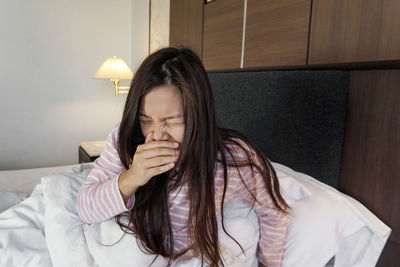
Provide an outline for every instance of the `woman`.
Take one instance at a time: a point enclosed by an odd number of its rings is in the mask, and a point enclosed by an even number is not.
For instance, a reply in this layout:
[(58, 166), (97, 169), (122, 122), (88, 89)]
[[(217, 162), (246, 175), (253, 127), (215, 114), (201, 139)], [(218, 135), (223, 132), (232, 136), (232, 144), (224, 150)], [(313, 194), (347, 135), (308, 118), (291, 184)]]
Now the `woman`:
[[(185, 48), (164, 48), (148, 56), (141, 65), (135, 75), (126, 102), (121, 122), (113, 130), (109, 136), (105, 148), (78, 194), (78, 211), (81, 219), (87, 223), (100, 222), (115, 216), (121, 227), (134, 234), (140, 241), (147, 252), (168, 257), (171, 261), (191, 249), (209, 266), (223, 265), (218, 238), (217, 216), (220, 212), (223, 226), (223, 204), (232, 201), (241, 201), (253, 207), (258, 217), (260, 225), (260, 232), (258, 260), (266, 266), (280, 266), (288, 221), (288, 207), (279, 191), (279, 185), (275, 172), (267, 158), (244, 136), (234, 130), (219, 128), (216, 124), (213, 97), (207, 74), (200, 60), (193, 51)], [(121, 220), (125, 216), (129, 216), (127, 221)]]

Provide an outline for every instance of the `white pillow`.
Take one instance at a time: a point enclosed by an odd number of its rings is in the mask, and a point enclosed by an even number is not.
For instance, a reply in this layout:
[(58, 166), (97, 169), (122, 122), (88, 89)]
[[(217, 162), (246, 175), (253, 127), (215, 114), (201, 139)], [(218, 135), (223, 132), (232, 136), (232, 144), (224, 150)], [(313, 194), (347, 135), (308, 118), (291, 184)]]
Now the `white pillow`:
[(385, 244), (390, 234), (391, 230), (373, 214), (357, 201), (329, 186), (305, 174), (297, 172), (281, 164), (273, 163), (275, 170), (279, 173), (286, 173), (300, 183), (312, 194), (312, 198), (297, 201), (292, 204), (292, 218), (289, 225), (282, 267), (294, 266), (296, 267), (323, 266), (335, 255), (335, 267), (375, 266)]
[(283, 197), (289, 206), (296, 201), (304, 199), (311, 199), (312, 197), (312, 193), (304, 186), (300, 183), (293, 177), (287, 173), (285, 172), (280, 171), (279, 169), (275, 169), (277, 177), (279, 181), (280, 188), (280, 192)]

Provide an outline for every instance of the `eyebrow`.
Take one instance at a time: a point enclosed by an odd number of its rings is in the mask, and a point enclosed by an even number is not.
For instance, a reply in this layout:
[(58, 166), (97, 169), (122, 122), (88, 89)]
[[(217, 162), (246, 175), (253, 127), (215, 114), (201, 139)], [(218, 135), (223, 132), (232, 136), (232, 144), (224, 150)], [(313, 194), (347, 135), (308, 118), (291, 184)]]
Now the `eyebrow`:
[[(161, 119), (163, 120), (167, 120), (171, 119), (180, 118), (184, 116), (182, 114), (178, 114), (176, 115), (168, 116), (164, 118)], [(146, 117), (151, 119), (151, 117), (141, 112), (139, 112), (139, 116), (141, 116)]]

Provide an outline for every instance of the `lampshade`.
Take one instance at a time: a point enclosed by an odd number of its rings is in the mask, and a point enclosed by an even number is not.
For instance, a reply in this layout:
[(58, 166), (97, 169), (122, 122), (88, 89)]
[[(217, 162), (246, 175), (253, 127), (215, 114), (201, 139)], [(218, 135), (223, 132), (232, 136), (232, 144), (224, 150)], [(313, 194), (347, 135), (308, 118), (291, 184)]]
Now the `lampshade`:
[(99, 78), (117, 80), (130, 80), (133, 78), (133, 74), (123, 59), (113, 56), (112, 58), (108, 58), (101, 66), (97, 71), (93, 77), (95, 78)]

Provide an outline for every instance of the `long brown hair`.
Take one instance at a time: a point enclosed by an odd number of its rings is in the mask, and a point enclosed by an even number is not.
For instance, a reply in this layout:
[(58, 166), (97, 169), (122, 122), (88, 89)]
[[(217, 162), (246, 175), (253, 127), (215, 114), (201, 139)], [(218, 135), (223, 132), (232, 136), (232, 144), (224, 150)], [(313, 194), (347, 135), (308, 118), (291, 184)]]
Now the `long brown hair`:
[[(134, 76), (126, 102), (119, 130), (118, 150), (121, 161), (127, 169), (132, 165), (132, 159), (138, 145), (144, 143), (144, 137), (141, 131), (138, 117), (141, 100), (153, 88), (162, 85), (174, 85), (179, 91), (182, 98), (184, 112), (185, 132), (177, 165), (179, 169), (176, 174), (175, 182), (172, 189), (176, 189), (184, 183), (187, 183), (190, 206), (188, 222), (188, 232), (193, 241), (193, 248), (199, 253), (199, 257), (210, 266), (223, 265), (218, 244), (218, 231), (215, 201), (214, 182), (215, 166), (218, 161), (222, 164), (224, 171), (224, 187), (221, 210), (223, 221), (223, 204), (228, 181), (227, 172), (227, 167), (237, 167), (250, 166), (255, 168), (263, 177), (267, 189), (277, 209), (283, 212), (287, 212), (288, 206), (280, 194), (278, 181), (274, 170), (270, 163), (263, 153), (242, 134), (234, 130), (217, 127), (216, 121), (213, 96), (207, 74), (198, 56), (190, 49), (169, 47), (160, 50), (148, 56), (142, 63)], [(174, 242), (168, 208), (168, 183), (169, 171), (151, 179), (146, 185), (139, 188), (135, 194), (135, 204), (129, 215), (129, 223), (123, 220), (123, 214), (116, 217), (118, 223), (126, 232), (133, 233), (139, 240), (146, 253), (161, 255), (169, 258), (169, 263), (178, 255), (173, 255)], [(235, 160), (229, 144), (234, 144), (240, 147), (246, 154), (248, 160), (244, 162)], [(256, 153), (257, 165), (251, 154), (238, 140), (242, 141)], [(219, 151), (222, 158), (217, 159)]]

